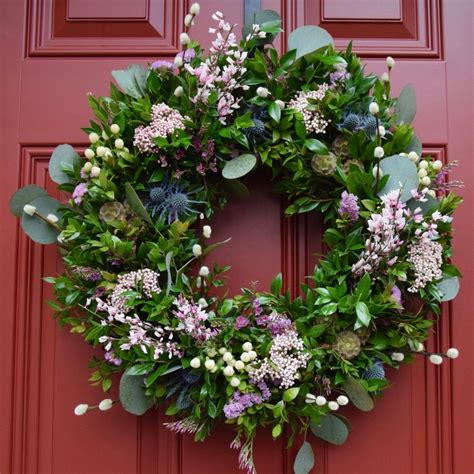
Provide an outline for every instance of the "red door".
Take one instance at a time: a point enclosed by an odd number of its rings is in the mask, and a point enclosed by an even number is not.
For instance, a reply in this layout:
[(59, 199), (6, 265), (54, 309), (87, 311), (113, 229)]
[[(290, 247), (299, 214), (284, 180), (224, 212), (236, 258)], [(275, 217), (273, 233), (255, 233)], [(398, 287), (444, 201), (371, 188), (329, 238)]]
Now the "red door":
[[(1, 0), (2, 61), (1, 88), (2, 103), (0, 197), (0, 276), (2, 352), (0, 358), (0, 473), (134, 473), (177, 474), (238, 473), (237, 455), (228, 449), (232, 433), (223, 427), (207, 443), (195, 445), (191, 438), (173, 435), (162, 427), (163, 415), (158, 410), (138, 419), (118, 409), (75, 418), (72, 408), (81, 401), (101, 400), (100, 389), (87, 386), (89, 373), (86, 362), (92, 351), (79, 338), (57, 328), (44, 301), (49, 295), (49, 286), (41, 284), (41, 277), (61, 271), (55, 248), (37, 246), (20, 233), (15, 219), (8, 213), (7, 199), (20, 184), (36, 183), (54, 189), (47, 177), (47, 159), (57, 143), (69, 143), (83, 149), (87, 138), (80, 130), (90, 119), (85, 93), (107, 94), (111, 70), (176, 54), (182, 16), (189, 2), (181, 0)], [(393, 386), (371, 414), (350, 412), (355, 431), (343, 447), (332, 447), (314, 440), (317, 461), (315, 472), (336, 474), (469, 473), (472, 438), (472, 366), (472, 211), (474, 192), (471, 122), (472, 96), (470, 37), (472, 22), (469, 0), (264, 0), (262, 6), (280, 11), (287, 31), (304, 24), (317, 24), (329, 30), (341, 48), (353, 37), (356, 51), (367, 61), (369, 71), (382, 72), (387, 54), (398, 60), (393, 74), (395, 94), (406, 81), (414, 84), (418, 97), (418, 116), (414, 124), (427, 152), (441, 160), (461, 160), (456, 177), (465, 181), (465, 203), (457, 214), (455, 238), (456, 263), (465, 274), (461, 294), (454, 302), (445, 305), (438, 329), (431, 339), (432, 349), (459, 346), (462, 355), (454, 364), (435, 367), (419, 359), (413, 366), (391, 376)], [(282, 204), (264, 183), (264, 177), (256, 177), (250, 201), (234, 204), (212, 225), (219, 237), (233, 236), (233, 241), (215, 257), (233, 266), (231, 292), (258, 279), (261, 290), (266, 288), (272, 276), (282, 269), (286, 283), (294, 292), (314, 263), (309, 253), (320, 249), (321, 226), (313, 215), (297, 221), (282, 217)], [(269, 433), (262, 433), (255, 446), (257, 470), (263, 474), (292, 473), (294, 452), (284, 450), (284, 441), (272, 442)], [(216, 8), (225, 9), (226, 16), (242, 24), (243, 1), (205, 0), (197, 27), (197, 37), (206, 45), (206, 19)], [(243, 211), (248, 218), (242, 226)]]

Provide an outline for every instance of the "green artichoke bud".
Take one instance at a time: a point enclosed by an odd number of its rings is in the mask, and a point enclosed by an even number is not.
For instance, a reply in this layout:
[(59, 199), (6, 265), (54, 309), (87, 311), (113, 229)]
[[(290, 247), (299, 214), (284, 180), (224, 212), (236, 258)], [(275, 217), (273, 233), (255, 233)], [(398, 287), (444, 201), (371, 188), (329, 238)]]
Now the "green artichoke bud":
[(123, 204), (114, 200), (113, 202), (108, 202), (101, 206), (99, 213), (99, 218), (103, 221), (107, 223), (114, 221), (122, 221), (126, 220), (127, 215), (126, 210)]
[(328, 152), (330, 153), (326, 155), (316, 155), (312, 158), (311, 165), (313, 170), (318, 174), (324, 176), (328, 176), (332, 174), (336, 171), (337, 163), (337, 157), (332, 152)]
[(333, 345), (333, 349), (343, 358), (349, 360), (354, 358), (360, 353), (361, 349), (361, 341), (356, 333), (349, 331), (342, 331), (336, 335), (335, 341)]
[(331, 148), (334, 153), (342, 159), (348, 159), (350, 155), (349, 148), (350, 141), (349, 138), (343, 135), (339, 135), (332, 143)]

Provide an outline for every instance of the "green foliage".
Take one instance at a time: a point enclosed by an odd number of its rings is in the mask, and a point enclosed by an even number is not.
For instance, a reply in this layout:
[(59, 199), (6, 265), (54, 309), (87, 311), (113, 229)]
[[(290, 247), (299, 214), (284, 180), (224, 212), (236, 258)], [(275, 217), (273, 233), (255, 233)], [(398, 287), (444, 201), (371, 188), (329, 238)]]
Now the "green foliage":
[(411, 199), (411, 191), (418, 189), (418, 178), (416, 165), (410, 160), (404, 156), (394, 155), (381, 160), (380, 165), (384, 177), (388, 175), (388, 179), (385, 185), (378, 193), (379, 197), (391, 191), (399, 189), (401, 190), (400, 197), (401, 202), (405, 202)]
[(133, 64), (128, 66), (126, 70), (120, 70), (112, 71), (112, 75), (118, 84), (126, 94), (136, 99), (143, 97), (148, 92), (146, 91), (148, 71), (142, 66), (137, 64)]
[(351, 402), (358, 408), (363, 411), (371, 411), (374, 407), (374, 402), (372, 398), (362, 384), (357, 380), (353, 377), (349, 375), (345, 381), (342, 385), (343, 390), (346, 392)]
[(459, 278), (455, 276), (450, 277), (446, 276), (436, 285), (441, 295), (440, 301), (445, 302), (449, 301), (453, 299), (457, 296), (460, 287)]
[(53, 152), (49, 162), (49, 173), (51, 178), (55, 183), (60, 184), (68, 183), (72, 181), (71, 176), (74, 172), (74, 169), (77, 165), (79, 161), (79, 156), (71, 146), (67, 144), (58, 145)]
[(152, 405), (152, 400), (146, 396), (144, 383), (144, 379), (142, 375), (133, 375), (127, 372), (122, 375), (120, 382), (120, 401), (124, 409), (128, 412), (134, 415), (139, 416), (143, 415)]
[(57, 242), (57, 238), (59, 234), (57, 228), (45, 220), (48, 214), (53, 214), (59, 218), (61, 217), (60, 202), (48, 196), (42, 196), (32, 200), (29, 204), (35, 207), (40, 215), (36, 214), (32, 216), (25, 213), (22, 214), (21, 223), (23, 231), (34, 241), (41, 244), (52, 244)]
[(416, 114), (416, 97), (414, 89), (411, 84), (407, 84), (402, 90), (396, 102), (395, 111), (396, 121), (399, 125), (401, 123), (410, 124), (413, 120)]
[(222, 170), (222, 174), (224, 178), (229, 179), (237, 179), (242, 177), (249, 173), (254, 167), (257, 161), (255, 156), (250, 154), (243, 154), (226, 162)]
[(330, 34), (325, 30), (317, 26), (307, 25), (298, 28), (292, 32), (290, 34), (288, 38), (288, 50), (296, 49), (296, 59), (328, 46), (333, 46), (333, 40)]
[(311, 432), (316, 436), (334, 445), (343, 445), (347, 439), (349, 432), (347, 425), (342, 419), (335, 415), (331, 414), (327, 414), (321, 418), (319, 425), (311, 421), (310, 426)]
[(43, 197), (48, 196), (47, 191), (40, 187), (36, 185), (32, 184), (33, 185), (28, 185), (21, 188), (14, 193), (10, 199), (9, 204), (10, 210), (14, 216), (21, 217), (23, 214), (23, 209), (25, 205), (30, 204), (34, 200), (39, 197)]
[(310, 443), (306, 441), (304, 441), (299, 450), (295, 459), (294, 464), (294, 474), (309, 474), (315, 464), (314, 453)]

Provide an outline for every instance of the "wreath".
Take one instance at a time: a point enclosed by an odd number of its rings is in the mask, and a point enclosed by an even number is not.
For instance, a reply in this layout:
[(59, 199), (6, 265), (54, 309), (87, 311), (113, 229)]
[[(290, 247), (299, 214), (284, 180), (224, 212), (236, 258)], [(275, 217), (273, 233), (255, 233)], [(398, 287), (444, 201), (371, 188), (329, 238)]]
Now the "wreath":
[[(288, 51), (280, 56), (272, 44), (282, 25), (277, 12), (259, 11), (238, 43), (234, 29), (221, 12), (213, 13), (212, 44), (207, 55), (188, 33), (201, 9), (194, 3), (184, 20), (185, 30), (179, 38), (183, 48), (173, 62), (159, 60), (146, 67), (135, 65), (112, 73), (118, 87), (112, 83), (109, 97), (87, 97), (96, 119), (85, 129), (91, 145), (79, 155), (70, 145), (58, 145), (49, 162), (49, 173), (59, 190), (73, 194), (65, 205), (34, 184), (21, 189), (11, 198), (11, 207), (29, 238), (43, 244), (58, 243), (65, 267), (64, 274), (47, 279), (54, 287), (55, 301), (50, 303), (60, 323), (101, 349), (91, 361), (91, 382), (109, 393), (114, 375), (120, 373), (119, 400), (105, 398), (97, 406), (77, 405), (76, 416), (93, 409), (108, 410), (118, 401), (131, 414), (142, 415), (151, 407), (167, 402), (166, 414), (176, 417), (165, 426), (178, 433), (193, 433), (196, 440), (204, 440), (222, 419), (237, 432), (231, 447), (240, 449), (240, 467), (255, 473), (251, 446), (259, 426), (270, 426), (275, 439), (288, 427), (291, 444), (298, 434), (310, 432), (331, 443), (342, 444), (349, 434), (349, 421), (337, 410), (350, 403), (364, 411), (372, 410), (375, 398), (388, 386), (386, 370), (425, 355), (434, 365), (459, 355), (454, 347), (441, 354), (426, 352), (424, 344), (443, 303), (457, 296), (459, 270), (450, 263), (453, 213), (461, 199), (449, 189), (460, 184), (446, 180), (452, 166), (424, 155), (411, 126), (417, 106), (412, 86), (405, 87), (397, 99), (390, 97), (390, 77), (395, 61), (387, 57), (387, 71), (380, 77), (365, 74), (363, 65), (350, 46), (344, 51), (335, 51), (331, 35), (317, 26), (303, 26), (290, 33)], [(273, 281), (269, 292), (259, 292), (254, 285), (233, 297), (222, 296), (228, 267), (201, 261), (214, 249), (227, 242), (212, 242), (210, 222), (216, 210), (224, 208), (228, 200), (249, 193), (241, 178), (258, 166), (271, 170), (274, 191), (286, 195), (288, 216), (317, 210), (324, 216), (324, 241), (328, 249), (294, 298), (284, 288), (281, 273)], [(315, 463), (310, 443), (304, 441), (295, 459), (295, 473), (307, 473)]]

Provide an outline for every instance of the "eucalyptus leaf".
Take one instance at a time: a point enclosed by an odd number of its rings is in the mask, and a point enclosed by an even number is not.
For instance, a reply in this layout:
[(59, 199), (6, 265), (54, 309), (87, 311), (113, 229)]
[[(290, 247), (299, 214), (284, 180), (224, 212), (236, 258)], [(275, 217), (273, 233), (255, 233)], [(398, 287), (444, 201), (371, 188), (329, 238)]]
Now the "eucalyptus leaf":
[(386, 184), (378, 193), (379, 196), (382, 196), (393, 190), (402, 189), (400, 198), (403, 203), (412, 198), (411, 191), (418, 189), (418, 182), (417, 167), (411, 160), (404, 156), (398, 155), (394, 155), (385, 158), (380, 161), (380, 167), (383, 173), (383, 176), (390, 175)]
[(222, 185), (225, 193), (229, 195), (238, 199), (244, 199), (248, 198), (250, 194), (249, 190), (245, 184), (240, 181), (236, 179), (230, 179), (228, 180), (222, 181)]
[(153, 225), (153, 222), (150, 216), (132, 185), (129, 183), (125, 183), (125, 192), (127, 201), (133, 211), (140, 217), (145, 221)]
[[(59, 233), (57, 229), (36, 215), (31, 216), (25, 213), (23, 213), (21, 217), (21, 224), (24, 231), (33, 241), (42, 244), (52, 244), (57, 242), (57, 237)], [(49, 214), (54, 214), (59, 218), (61, 213), (59, 209), (62, 205), (59, 201), (49, 196), (42, 196), (44, 197), (39, 197), (30, 202), (29, 204), (35, 207), (39, 213), (45, 217)]]
[(120, 379), (119, 394), (120, 401), (124, 409), (130, 413), (139, 416), (143, 415), (153, 404), (151, 399), (145, 395), (144, 377), (140, 375), (130, 375), (125, 372)]
[(322, 416), (319, 425), (311, 421), (310, 424), (310, 429), (314, 435), (334, 445), (342, 445), (347, 439), (349, 432), (347, 425), (339, 418), (331, 414)]
[(332, 36), (325, 30), (317, 26), (307, 25), (298, 28), (291, 32), (288, 39), (288, 49), (291, 50), (296, 49), (296, 59), (317, 50), (330, 45), (335, 45)]
[[(264, 10), (256, 12), (249, 21), (246, 18), (246, 23), (242, 30), (242, 34), (244, 39), (250, 34), (252, 33), (254, 24), (259, 25), (261, 29), (267, 24), (271, 22), (279, 22), (281, 28), (281, 17), (276, 11), (272, 10)], [(265, 44), (271, 44), (277, 35), (278, 34), (272, 33), (273, 34), (267, 33), (265, 38), (260, 38), (256, 40), (257, 45), (261, 46)]]
[(52, 180), (58, 184), (63, 184), (72, 182), (71, 177), (64, 172), (64, 168), (72, 171), (79, 161), (79, 156), (70, 144), (63, 144), (57, 146), (53, 152), (49, 162), (49, 173)]
[(294, 474), (308, 474), (314, 466), (315, 462), (314, 452), (310, 443), (306, 441), (304, 441), (297, 454), (294, 464)]
[(416, 114), (416, 97), (414, 89), (411, 84), (407, 84), (401, 91), (396, 103), (395, 110), (396, 123), (399, 124), (401, 123), (410, 124), (413, 120)]
[(352, 403), (359, 409), (363, 411), (371, 411), (374, 407), (374, 402), (372, 398), (364, 387), (353, 377), (349, 375), (346, 379), (344, 383), (342, 384), (342, 388), (347, 394)]
[(257, 160), (255, 156), (250, 154), (244, 154), (232, 159), (225, 164), (222, 173), (223, 177), (227, 179), (236, 179), (241, 177), (249, 173), (253, 169), (256, 164)]
[(407, 152), (415, 151), (420, 157), (422, 153), (422, 144), (418, 137), (417, 136), (413, 134), (407, 149)]
[(456, 276), (451, 277), (447, 276), (444, 276), (443, 280), (436, 284), (438, 289), (442, 295), (441, 302), (446, 302), (451, 300), (455, 298), (459, 292), (460, 286), (459, 278)]
[(119, 86), (125, 93), (137, 99), (138, 99), (144, 96), (146, 92), (146, 85), (148, 73), (148, 70), (142, 66), (137, 64), (132, 64), (125, 70), (120, 70), (112, 71), (112, 75)]
[(24, 206), (31, 203), (35, 199), (39, 197), (43, 197), (48, 196), (47, 191), (39, 186), (31, 184), (21, 188), (14, 193), (10, 199), (9, 204), (10, 209), (13, 214), (18, 217), (22, 217)]

